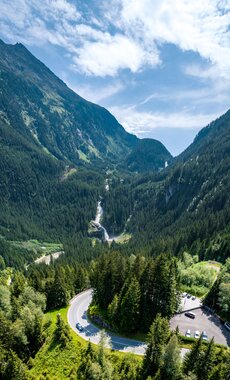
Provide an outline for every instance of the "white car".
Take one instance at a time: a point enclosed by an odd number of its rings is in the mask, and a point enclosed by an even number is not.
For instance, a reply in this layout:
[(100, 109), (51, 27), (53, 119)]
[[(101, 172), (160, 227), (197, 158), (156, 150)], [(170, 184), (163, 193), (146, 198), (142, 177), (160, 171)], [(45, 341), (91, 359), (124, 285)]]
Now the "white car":
[(191, 331), (188, 329), (186, 332), (185, 336), (187, 337), (191, 337)]
[(208, 340), (208, 337), (206, 331), (202, 331), (202, 334), (201, 335), (203, 340), (206, 341)]
[(224, 325), (230, 332), (230, 322), (225, 322)]
[(193, 295), (191, 299), (194, 300), (197, 298), (194, 296)]
[(198, 339), (200, 337), (200, 333), (197, 329), (194, 334), (194, 338)]

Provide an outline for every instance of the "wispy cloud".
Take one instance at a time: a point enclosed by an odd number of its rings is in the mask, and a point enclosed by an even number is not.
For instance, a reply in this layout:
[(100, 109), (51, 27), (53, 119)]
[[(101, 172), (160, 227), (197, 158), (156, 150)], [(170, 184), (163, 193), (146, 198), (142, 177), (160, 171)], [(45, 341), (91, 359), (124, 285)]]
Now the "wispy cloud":
[(186, 89), (175, 90), (172, 92), (166, 89), (159, 92), (155, 92), (145, 98), (138, 103), (135, 107), (137, 108), (145, 105), (150, 104), (157, 100), (157, 101), (162, 103), (166, 103), (170, 102), (174, 104), (174, 107), (179, 105), (180, 106), (186, 102), (192, 107), (198, 106), (206, 104), (211, 107), (214, 102), (215, 105), (222, 104), (227, 104), (229, 100), (229, 92), (230, 88), (229, 84), (223, 84), (216, 83), (214, 87), (213, 85), (203, 87), (198, 89), (194, 89), (184, 90)]
[(139, 136), (145, 135), (152, 131), (156, 128), (167, 128), (196, 129), (201, 128), (209, 124), (213, 120), (214, 120), (227, 110), (225, 108), (222, 112), (216, 113), (218, 112), (206, 114), (200, 113), (195, 114), (188, 111), (184, 111), (171, 113), (165, 112), (149, 112), (139, 111), (133, 106), (131, 107), (125, 106), (123, 107), (110, 107), (110, 111), (116, 116), (118, 120), (128, 131), (136, 134)]
[(104, 100), (108, 100), (108, 98), (110, 98), (120, 92), (124, 89), (124, 84), (120, 82), (116, 82), (111, 84), (103, 86), (101, 86), (99, 90), (98, 87), (99, 86), (81, 85), (76, 87), (76, 88), (70, 85), (68, 86), (71, 88), (77, 93), (84, 98), (92, 102), (99, 104)]

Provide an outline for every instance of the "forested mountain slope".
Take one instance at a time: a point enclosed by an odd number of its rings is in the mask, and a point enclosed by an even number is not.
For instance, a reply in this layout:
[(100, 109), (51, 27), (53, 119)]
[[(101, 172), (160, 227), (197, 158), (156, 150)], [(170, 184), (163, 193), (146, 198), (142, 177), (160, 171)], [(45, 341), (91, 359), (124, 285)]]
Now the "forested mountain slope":
[(153, 139), (146, 138), (138, 141), (136, 147), (128, 155), (124, 161), (123, 166), (129, 170), (129, 171), (136, 172), (158, 171), (159, 169), (163, 169), (172, 159), (171, 155), (162, 143), (158, 141)]
[(135, 136), (128, 133), (107, 110), (85, 100), (72, 91), (43, 64), (38, 60), (21, 44), (7, 45), (0, 40), (0, 113), (10, 125), (31, 140), (36, 140), (38, 144), (59, 159), (67, 159), (75, 163), (106, 160), (104, 159), (118, 160), (129, 152), (138, 140)]
[(87, 234), (88, 222), (94, 215), (99, 192), (103, 184), (103, 176), (88, 169), (79, 168), (70, 176), (66, 175), (68, 166), (66, 162), (57, 160), (39, 145), (21, 126), (20, 119), (15, 118), (15, 129), (5, 115), (1, 111), (0, 116), (0, 228), (0, 234), (12, 240), (16, 239), (39, 238), (37, 239), (59, 240), (70, 234), (80, 232)]
[[(192, 248), (195, 252), (199, 249), (201, 256), (206, 254), (210, 257), (216, 257), (220, 254), (223, 259), (228, 253), (229, 245), (227, 237), (229, 232), (230, 208), (229, 191), (230, 187), (230, 111), (202, 130), (188, 149), (175, 159), (171, 166), (158, 174), (148, 174), (136, 176), (133, 180), (124, 182), (126, 198), (123, 202), (125, 208), (130, 207), (132, 216), (126, 228), (134, 235), (134, 247), (154, 243), (157, 251), (170, 250), (176, 253), (183, 249)], [(113, 189), (113, 200), (107, 201), (111, 205), (115, 202), (117, 190)], [(110, 215), (110, 219), (115, 219), (115, 210), (114, 215)], [(216, 244), (210, 244), (214, 238)], [(207, 253), (206, 247), (211, 247)], [(121, 185), (117, 187), (119, 193)], [(222, 237), (217, 238), (220, 232)], [(113, 208), (116, 210), (116, 203)]]
[(97, 198), (105, 180), (101, 175), (91, 170), (78, 169), (70, 176), (65, 177), (66, 167), (64, 163), (55, 159), (44, 151), (26, 136), (13, 129), (7, 121), (0, 117), (0, 234), (12, 240), (17, 239), (37, 238), (47, 240), (59, 240), (68, 235), (79, 232), (87, 234), (88, 222), (95, 214)]

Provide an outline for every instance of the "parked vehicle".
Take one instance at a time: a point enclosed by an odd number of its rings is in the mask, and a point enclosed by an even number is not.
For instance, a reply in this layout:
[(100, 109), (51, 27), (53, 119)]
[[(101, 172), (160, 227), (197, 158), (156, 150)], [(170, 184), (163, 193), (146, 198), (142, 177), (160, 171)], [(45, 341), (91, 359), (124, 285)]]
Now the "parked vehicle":
[(230, 322), (225, 322), (224, 325), (230, 332)]
[(189, 294), (187, 294), (187, 298), (191, 298), (191, 295)]
[(187, 293), (185, 292), (181, 294), (183, 295), (182, 296), (183, 298), (187, 296)]
[(83, 328), (81, 324), (80, 323), (76, 323), (76, 327), (80, 332), (83, 331)]
[(186, 337), (191, 337), (191, 331), (188, 329), (185, 334)]
[(193, 295), (191, 299), (194, 300), (197, 298), (194, 296)]
[(200, 337), (200, 333), (197, 329), (194, 334), (194, 338), (198, 339)]
[(202, 331), (202, 335), (201, 333), (202, 337), (202, 339), (206, 341), (208, 340), (208, 337), (206, 331)]
[(186, 316), (192, 319), (195, 319), (195, 313), (191, 312), (185, 312), (185, 316)]

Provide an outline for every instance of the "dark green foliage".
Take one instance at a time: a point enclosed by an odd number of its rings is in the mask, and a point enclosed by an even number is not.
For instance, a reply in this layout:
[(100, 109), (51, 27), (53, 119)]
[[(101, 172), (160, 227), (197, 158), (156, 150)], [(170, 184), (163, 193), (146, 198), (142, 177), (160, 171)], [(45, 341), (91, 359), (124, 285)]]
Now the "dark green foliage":
[(203, 380), (201, 379), (208, 380), (211, 372), (214, 365), (215, 356), (214, 339), (212, 338), (208, 345), (207, 349), (206, 349), (205, 353), (203, 353), (199, 361), (198, 360), (198, 364), (196, 372), (198, 380)]
[(141, 319), (145, 328), (148, 329), (153, 318), (160, 312), (162, 316), (171, 317), (177, 309), (178, 303), (178, 285), (176, 261), (174, 259), (162, 254), (154, 260), (150, 260), (143, 273), (140, 281), (141, 287)]
[(165, 347), (168, 341), (170, 335), (169, 324), (167, 318), (162, 318), (159, 313), (150, 328), (147, 339), (147, 347), (143, 362), (143, 367), (142, 371), (143, 375), (143, 379), (147, 379), (149, 375), (150, 376), (154, 376), (160, 369), (163, 363), (163, 358)]
[(55, 308), (59, 308), (67, 306), (70, 296), (65, 281), (65, 273), (63, 269), (62, 268), (58, 268), (55, 272), (55, 276), (53, 284), (52, 284), (49, 289), (48, 286), (46, 291), (47, 297), (47, 308), (50, 309)]
[(149, 139), (145, 138), (140, 140), (139, 141), (136, 147), (127, 157), (123, 165), (131, 171), (136, 172), (158, 171), (164, 168), (167, 160), (168, 164), (172, 159), (172, 157), (163, 144), (158, 141), (153, 139)]
[(178, 341), (176, 335), (173, 335), (167, 345), (165, 349), (165, 352), (163, 356), (163, 362), (159, 371), (159, 375), (155, 377), (160, 380), (178, 380), (182, 379), (182, 363), (181, 359), (180, 350), (178, 346)]
[(202, 352), (202, 337), (200, 337), (194, 344), (190, 352), (186, 354), (183, 365), (184, 367), (184, 372), (187, 374), (189, 372), (195, 371), (196, 373), (197, 369), (198, 363), (200, 363)]
[(109, 191), (105, 192), (102, 204), (104, 209), (103, 220), (103, 224), (107, 229), (110, 235), (115, 235), (121, 233), (125, 229), (126, 223), (132, 212), (134, 205), (134, 198), (131, 189), (130, 189), (132, 181), (130, 177), (126, 175), (122, 175), (122, 178), (113, 178), (110, 182), (110, 187)]
[(98, 260), (98, 261), (92, 264), (90, 273), (91, 279), (92, 284), (95, 289), (95, 301), (103, 308), (107, 308), (112, 301), (115, 294), (119, 294), (121, 290), (125, 280), (126, 276), (127, 263), (124, 257), (118, 252), (113, 252), (111, 253), (103, 254)]
[(178, 290), (179, 284), (176, 259), (166, 255), (160, 255), (155, 260), (151, 259), (146, 260), (142, 257), (131, 256), (127, 258), (123, 257), (118, 253), (112, 252), (101, 256), (98, 260), (93, 263), (91, 267), (90, 274), (92, 284), (95, 290), (94, 297), (94, 303), (98, 304), (100, 308), (108, 311), (108, 315), (112, 323), (122, 331), (131, 332), (137, 331), (141, 320), (141, 329), (147, 332), (155, 316), (159, 313), (168, 318), (172, 316), (176, 310), (178, 305)]
[[(122, 331), (126, 332), (130, 332), (135, 331), (139, 328), (140, 322), (140, 299), (141, 295), (140, 286), (135, 276), (130, 282), (127, 290), (123, 296), (120, 301), (119, 314), (119, 324)], [(122, 295), (122, 290), (121, 293)]]

